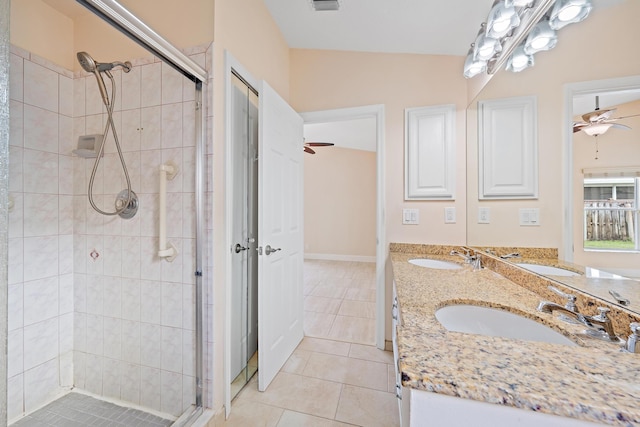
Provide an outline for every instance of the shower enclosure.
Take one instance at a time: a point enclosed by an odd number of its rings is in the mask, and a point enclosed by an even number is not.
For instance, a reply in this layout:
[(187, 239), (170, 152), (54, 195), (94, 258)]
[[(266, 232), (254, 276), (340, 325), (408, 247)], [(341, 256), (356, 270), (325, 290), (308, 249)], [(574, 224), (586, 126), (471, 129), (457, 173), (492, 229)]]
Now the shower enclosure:
[[(9, 422), (18, 420), (71, 391), (146, 411), (182, 426), (195, 421), (211, 398), (204, 390), (212, 374), (205, 368), (203, 317), (208, 290), (202, 288), (205, 271), (203, 249), (207, 236), (204, 223), (206, 150), (204, 140), (206, 103), (203, 94), (211, 56), (211, 46), (193, 47), (188, 57), (164, 41), (113, 0), (86, 1), (86, 6), (128, 35), (154, 53), (128, 62), (100, 63), (84, 52), (78, 56), (85, 71), (75, 73), (14, 45), (10, 57), (10, 109), (8, 263), (8, 376), (7, 406)], [(178, 251), (173, 261), (158, 257), (160, 181), (161, 166), (170, 161), (178, 166), (176, 177), (166, 183), (166, 237)], [(104, 134), (108, 136), (101, 141), (97, 159), (71, 155), (80, 136)], [(111, 89), (102, 82), (102, 72), (114, 79)], [(137, 213), (125, 212), (132, 207), (134, 193), (137, 197)], [(92, 207), (94, 201), (101, 211), (126, 215), (102, 215)]]

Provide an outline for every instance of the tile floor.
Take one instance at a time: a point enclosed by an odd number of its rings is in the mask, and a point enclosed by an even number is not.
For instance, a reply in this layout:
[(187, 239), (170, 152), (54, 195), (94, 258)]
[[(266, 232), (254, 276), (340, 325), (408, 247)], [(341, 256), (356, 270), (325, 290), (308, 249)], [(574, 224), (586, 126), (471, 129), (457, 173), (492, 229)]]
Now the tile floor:
[(320, 261), (305, 261), (305, 337), (288, 361), (265, 392), (258, 392), (255, 376), (232, 403), (232, 414), (226, 422), (215, 424), (224, 427), (250, 426), (277, 427), (302, 427), (372, 426), (391, 427), (399, 425), (397, 401), (394, 394), (395, 382), (392, 353), (378, 350), (374, 345), (375, 335), (375, 263)]
[(91, 426), (98, 427), (168, 427), (174, 422), (136, 409), (119, 406), (109, 402), (102, 401), (86, 395), (72, 392), (62, 397), (14, 423), (10, 427), (87, 427)]

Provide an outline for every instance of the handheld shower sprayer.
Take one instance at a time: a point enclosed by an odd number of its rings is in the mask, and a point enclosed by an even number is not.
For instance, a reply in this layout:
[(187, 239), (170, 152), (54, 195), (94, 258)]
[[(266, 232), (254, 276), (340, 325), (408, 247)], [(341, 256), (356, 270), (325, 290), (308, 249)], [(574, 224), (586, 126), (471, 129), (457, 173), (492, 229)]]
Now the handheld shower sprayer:
[[(88, 195), (89, 201), (94, 210), (104, 215), (118, 215), (123, 218), (127, 219), (131, 218), (136, 214), (138, 207), (138, 199), (136, 194), (132, 191), (130, 179), (121, 148), (115, 126), (113, 120), (113, 106), (110, 102), (103, 78), (101, 73), (105, 73), (111, 81), (112, 85), (112, 95), (115, 101), (116, 89), (115, 81), (110, 71), (116, 67), (122, 67), (123, 71), (127, 73), (131, 71), (132, 65), (130, 61), (122, 62), (100, 63), (95, 61), (88, 53), (83, 51), (77, 53), (77, 58), (82, 68), (87, 72), (95, 75), (102, 98), (107, 111), (108, 117), (99, 152), (97, 155), (89, 182)], [(102, 155), (104, 151), (104, 147), (109, 129), (111, 129), (113, 134), (116, 147), (123, 169), (125, 178), (127, 183), (127, 188), (121, 191), (116, 198), (115, 208), (115, 212), (106, 212), (97, 207), (93, 200), (93, 185), (97, 169)]]
[(124, 72), (128, 73), (131, 69), (132, 65), (130, 61), (122, 62), (100, 63), (95, 61), (88, 53), (83, 51), (77, 53), (77, 58), (82, 68), (87, 72), (92, 73), (95, 75), (98, 85), (104, 104), (108, 107), (110, 103), (103, 78), (100, 73), (102, 72), (106, 72), (118, 66), (122, 67)]

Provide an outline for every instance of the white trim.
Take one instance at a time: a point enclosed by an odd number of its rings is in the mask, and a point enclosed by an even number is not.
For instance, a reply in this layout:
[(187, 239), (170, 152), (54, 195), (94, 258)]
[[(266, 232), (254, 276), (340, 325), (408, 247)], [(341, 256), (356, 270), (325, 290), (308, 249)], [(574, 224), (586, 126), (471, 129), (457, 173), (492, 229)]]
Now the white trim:
[(231, 331), (231, 312), (232, 308), (231, 299), (232, 275), (232, 257), (231, 248), (233, 244), (232, 237), (232, 230), (229, 223), (233, 213), (233, 181), (232, 176), (233, 164), (231, 132), (231, 115), (227, 113), (231, 110), (231, 97), (226, 95), (232, 92), (231, 88), (232, 82), (232, 69), (256, 90), (259, 86), (259, 82), (234, 58), (232, 54), (225, 50), (224, 59), (224, 85), (225, 91), (224, 95), (225, 149), (225, 170), (224, 174), (225, 180), (225, 216), (224, 220), (225, 238), (225, 298), (224, 309), (225, 313), (223, 363), (223, 394), (226, 419), (231, 414), (231, 392), (230, 388), (231, 382), (230, 365)]
[(619, 78), (598, 80), (564, 84), (564, 93), (563, 132), (563, 194), (562, 199), (564, 216), (563, 217), (563, 259), (572, 262), (574, 257), (573, 248), (573, 150), (572, 146), (573, 134), (572, 124), (573, 120), (573, 100), (574, 96), (600, 93), (604, 90), (615, 91), (635, 90), (640, 89), (640, 76), (630, 76)]
[(377, 348), (384, 350), (385, 346), (385, 321), (386, 317), (385, 294), (385, 267), (387, 254), (385, 220), (385, 155), (384, 151), (385, 119), (385, 107), (381, 104), (376, 105), (301, 113), (305, 123), (316, 123), (372, 117), (376, 119), (376, 155), (377, 171), (376, 232), (377, 236), (376, 257), (376, 344)]
[(311, 260), (324, 260), (335, 261), (358, 262), (376, 262), (376, 256), (343, 255), (337, 254), (325, 254), (309, 253), (305, 253), (304, 258)]

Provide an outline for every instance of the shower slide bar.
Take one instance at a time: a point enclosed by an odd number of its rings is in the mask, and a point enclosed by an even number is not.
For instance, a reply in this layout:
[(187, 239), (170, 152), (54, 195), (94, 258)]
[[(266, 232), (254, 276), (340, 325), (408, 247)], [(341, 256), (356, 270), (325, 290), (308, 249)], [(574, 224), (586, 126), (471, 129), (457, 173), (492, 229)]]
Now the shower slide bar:
[(166, 212), (167, 180), (173, 180), (178, 172), (178, 167), (174, 162), (168, 161), (160, 166), (159, 170), (160, 174), (159, 203), (159, 245), (158, 256), (165, 259), (170, 262), (174, 261), (178, 253), (178, 252), (174, 245), (167, 240), (166, 221)]

